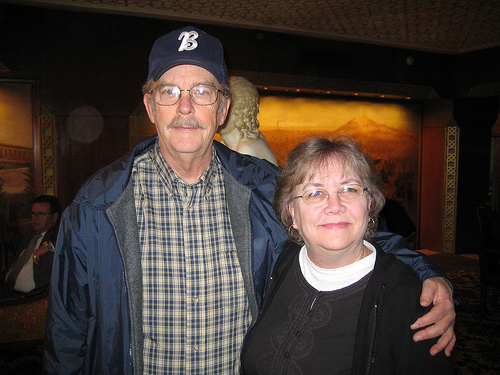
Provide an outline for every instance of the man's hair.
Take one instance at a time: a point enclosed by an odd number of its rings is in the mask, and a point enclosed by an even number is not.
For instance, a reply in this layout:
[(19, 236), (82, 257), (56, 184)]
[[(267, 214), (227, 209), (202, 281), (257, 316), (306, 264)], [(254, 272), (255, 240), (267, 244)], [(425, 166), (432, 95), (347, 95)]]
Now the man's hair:
[(290, 152), (283, 170), (279, 176), (273, 204), (277, 216), (288, 229), (289, 239), (302, 244), (303, 240), (295, 228), (291, 227), (293, 220), (289, 211), (289, 204), (292, 200), (295, 187), (310, 179), (320, 169), (333, 161), (336, 165), (340, 165), (343, 169), (355, 174), (359, 178), (362, 185), (367, 188), (371, 203), (369, 210), (370, 221), (364, 239), (370, 239), (375, 235), (377, 227), (377, 217), (384, 205), (385, 199), (382, 189), (383, 185), (375, 167), (374, 163), (370, 156), (362, 152), (356, 141), (351, 137), (344, 135), (332, 138), (322, 137), (312, 138), (299, 144)]
[(33, 204), (36, 203), (48, 203), (50, 206), (51, 214), (58, 213), (60, 217), (61, 213), (61, 206), (59, 201), (57, 197), (50, 195), (42, 195), (40, 196), (39, 196), (33, 200)]

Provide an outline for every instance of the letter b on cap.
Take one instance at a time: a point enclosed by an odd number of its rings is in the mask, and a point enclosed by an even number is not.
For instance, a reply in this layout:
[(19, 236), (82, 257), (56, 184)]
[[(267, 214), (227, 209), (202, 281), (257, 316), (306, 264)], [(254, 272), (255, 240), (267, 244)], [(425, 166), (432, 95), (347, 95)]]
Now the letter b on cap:
[(198, 44), (196, 40), (199, 36), (197, 32), (195, 31), (189, 31), (191, 32), (184, 31), (179, 35), (178, 40), (182, 40), (182, 41), (178, 49), (179, 52), (184, 51), (184, 50), (189, 51), (193, 50), (197, 48)]

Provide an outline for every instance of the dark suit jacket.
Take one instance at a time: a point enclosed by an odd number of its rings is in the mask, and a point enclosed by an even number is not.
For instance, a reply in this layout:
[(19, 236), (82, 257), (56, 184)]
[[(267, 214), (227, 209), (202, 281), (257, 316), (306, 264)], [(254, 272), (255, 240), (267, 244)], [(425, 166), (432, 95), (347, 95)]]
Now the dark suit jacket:
[[(54, 253), (53, 251), (49, 251), (40, 259), (39, 264), (33, 263), (33, 274), (35, 285), (35, 289), (23, 295), (30, 296), (44, 292), (48, 287), (50, 283)], [(46, 232), (41, 242), (41, 244), (49, 240), (55, 247), (58, 231), (58, 223)], [(36, 234), (33, 232), (22, 240), (17, 255), (16, 253), (17, 258), (27, 246), (32, 237)]]

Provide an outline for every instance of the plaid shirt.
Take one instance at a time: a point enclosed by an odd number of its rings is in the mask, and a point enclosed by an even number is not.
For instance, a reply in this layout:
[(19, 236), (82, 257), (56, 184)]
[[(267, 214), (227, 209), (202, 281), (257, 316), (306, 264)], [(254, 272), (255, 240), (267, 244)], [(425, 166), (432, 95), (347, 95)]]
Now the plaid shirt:
[(143, 286), (144, 374), (239, 374), (239, 356), (244, 336), (251, 322), (251, 317), (235, 246), (226, 202), (222, 168), (214, 151), (210, 165), (197, 183), (190, 185), (175, 175), (162, 156), (157, 142), (153, 150), (135, 159), (133, 172), (135, 200), (142, 256)]

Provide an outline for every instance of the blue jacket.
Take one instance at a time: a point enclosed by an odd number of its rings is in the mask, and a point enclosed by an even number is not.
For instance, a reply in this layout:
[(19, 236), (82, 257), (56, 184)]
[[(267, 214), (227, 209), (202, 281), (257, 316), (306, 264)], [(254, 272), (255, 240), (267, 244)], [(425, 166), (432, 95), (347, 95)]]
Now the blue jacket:
[[(62, 217), (54, 261), (47, 314), (45, 349), (45, 372), (61, 374), (141, 374), (143, 366), (142, 353), (142, 278), (140, 249), (132, 183), (130, 179), (134, 158), (152, 148), (157, 138), (153, 136), (138, 143), (131, 152), (99, 171), (84, 184)], [(265, 288), (277, 259), (286, 242), (285, 231), (271, 208), (278, 168), (263, 160), (234, 152), (214, 141), (215, 150), (224, 168), (224, 180), (233, 233), (253, 320), (255, 321), (261, 306)], [(402, 250), (410, 261), (425, 264), (413, 251)], [(401, 245), (389, 234), (383, 241), (387, 246)], [(438, 276), (423, 265), (429, 276)]]

